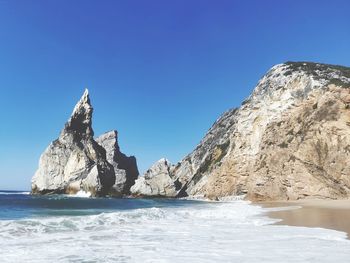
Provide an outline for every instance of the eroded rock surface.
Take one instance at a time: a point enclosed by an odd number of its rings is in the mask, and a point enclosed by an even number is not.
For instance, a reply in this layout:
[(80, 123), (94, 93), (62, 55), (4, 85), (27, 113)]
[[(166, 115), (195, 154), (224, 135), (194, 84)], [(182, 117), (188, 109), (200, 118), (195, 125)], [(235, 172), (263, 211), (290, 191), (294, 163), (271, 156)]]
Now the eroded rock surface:
[(106, 150), (107, 156), (107, 161), (113, 165), (115, 174), (115, 182), (111, 190), (111, 194), (115, 196), (122, 195), (126, 195), (130, 194), (130, 188), (135, 182), (139, 174), (137, 166), (136, 159), (134, 156), (127, 156), (121, 152), (118, 143), (118, 133), (114, 130), (101, 135), (95, 140)]
[(136, 180), (135, 185), (132, 186), (131, 189), (132, 194), (137, 196), (170, 197), (175, 197), (177, 193), (175, 184), (171, 175), (171, 165), (168, 160), (163, 158), (158, 161), (141, 177)]
[(32, 194), (74, 194), (80, 191), (90, 192), (92, 196), (102, 196), (109, 195), (120, 196), (124, 194), (128, 194), (131, 186), (138, 175), (136, 160), (134, 157), (127, 157), (120, 152), (117, 142), (117, 134), (115, 131), (107, 133), (99, 137), (99, 144), (93, 139), (94, 133), (92, 127), (92, 117), (93, 109), (91, 105), (88, 91), (86, 90), (82, 97), (76, 105), (70, 118), (61, 132), (58, 139), (52, 142), (40, 157), (39, 167), (32, 179)]
[(169, 176), (178, 186), (176, 196), (190, 196), (197, 195), (215, 198), (231, 195), (244, 195), (251, 200), (293, 200), (307, 198), (345, 199), (350, 197), (350, 68), (339, 66), (305, 62), (288, 62), (273, 67), (260, 81), (249, 98), (243, 102), (241, 107), (227, 112), (217, 120), (194, 151), (172, 168)]

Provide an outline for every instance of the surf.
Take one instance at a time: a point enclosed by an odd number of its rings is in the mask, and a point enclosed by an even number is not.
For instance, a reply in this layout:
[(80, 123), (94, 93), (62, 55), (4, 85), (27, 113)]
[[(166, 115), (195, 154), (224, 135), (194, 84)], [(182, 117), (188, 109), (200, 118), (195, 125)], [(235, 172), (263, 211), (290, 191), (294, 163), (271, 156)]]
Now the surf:
[[(17, 220), (0, 220), (0, 253), (2, 257), (2, 262), (13, 262), (17, 260), (25, 262), (47, 262), (54, 259), (55, 262), (185, 262), (259, 262), (263, 261), (274, 262), (283, 262), (287, 254), (296, 262), (312, 261), (317, 262), (328, 262), (335, 258), (340, 261), (346, 261), (349, 256), (350, 241), (346, 239), (346, 233), (325, 229), (272, 225), (279, 220), (269, 218), (266, 214), (269, 209), (241, 200), (214, 202), (178, 200), (133, 200), (123, 199), (129, 203), (128, 207), (101, 210), (89, 215), (80, 215), (71, 216), (67, 215), (36, 217), (28, 217)], [(95, 210), (94, 199), (88, 201), (84, 198), (78, 202), (91, 202)], [(100, 203), (114, 201), (102, 199)], [(68, 201), (77, 199), (71, 197)]]

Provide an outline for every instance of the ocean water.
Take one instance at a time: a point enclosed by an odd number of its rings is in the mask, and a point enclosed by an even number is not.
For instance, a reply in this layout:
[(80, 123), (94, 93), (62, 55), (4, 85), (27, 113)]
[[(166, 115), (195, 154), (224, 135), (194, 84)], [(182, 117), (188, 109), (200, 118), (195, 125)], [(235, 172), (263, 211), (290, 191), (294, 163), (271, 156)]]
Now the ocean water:
[(325, 229), (272, 225), (276, 220), (268, 218), (266, 213), (269, 209), (260, 207), (243, 200), (215, 202), (189, 200), (149, 199), (120, 199), (86, 198), (63, 196), (35, 197), (25, 192), (0, 192), (0, 262), (143, 262), (345, 262), (350, 262), (350, 242), (344, 233)]

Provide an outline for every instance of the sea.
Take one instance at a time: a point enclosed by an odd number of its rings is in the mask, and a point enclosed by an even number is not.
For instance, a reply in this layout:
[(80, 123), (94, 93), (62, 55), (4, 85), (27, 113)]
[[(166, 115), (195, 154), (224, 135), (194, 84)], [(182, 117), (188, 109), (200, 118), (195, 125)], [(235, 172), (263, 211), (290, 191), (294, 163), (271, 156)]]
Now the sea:
[(104, 262), (219, 262), (350, 262), (350, 243), (345, 233), (327, 229), (273, 225), (278, 220), (269, 218), (267, 214), (272, 209), (288, 209), (286, 208), (266, 208), (235, 198), (214, 202), (199, 200), (179, 199), (141, 199), (125, 198), (121, 199), (103, 198), (88, 198), (83, 195), (32, 196), (28, 192), (0, 191), (0, 262), (83, 262), (87, 263)]

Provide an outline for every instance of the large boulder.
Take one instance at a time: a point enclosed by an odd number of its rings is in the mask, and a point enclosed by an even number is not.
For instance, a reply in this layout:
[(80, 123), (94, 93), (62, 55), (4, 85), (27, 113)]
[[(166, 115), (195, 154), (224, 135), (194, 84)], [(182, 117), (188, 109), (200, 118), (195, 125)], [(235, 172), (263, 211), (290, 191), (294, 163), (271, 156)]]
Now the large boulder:
[(135, 183), (131, 188), (131, 193), (135, 196), (162, 197), (175, 197), (177, 193), (175, 183), (171, 175), (171, 169), (172, 165), (164, 158), (158, 161), (148, 170), (146, 172), (143, 176), (138, 178)]
[(88, 90), (85, 90), (84, 94), (76, 105), (70, 118), (61, 132), (58, 139), (51, 143), (40, 157), (39, 167), (32, 179), (32, 194), (59, 194), (63, 193), (72, 194), (76, 193), (80, 190), (91, 193), (92, 196), (103, 196), (108, 194), (115, 181), (115, 176), (114, 167), (107, 161), (105, 149), (96, 142), (93, 137), (94, 133), (92, 127), (92, 117), (93, 109), (91, 105)]
[(114, 130), (103, 134), (96, 139), (97, 143), (101, 145), (106, 151), (106, 156), (109, 163), (113, 165), (115, 174), (115, 182), (111, 189), (110, 194), (115, 196), (126, 195), (130, 195), (130, 188), (135, 182), (139, 174), (135, 156), (127, 156), (121, 152), (118, 143), (118, 132)]

